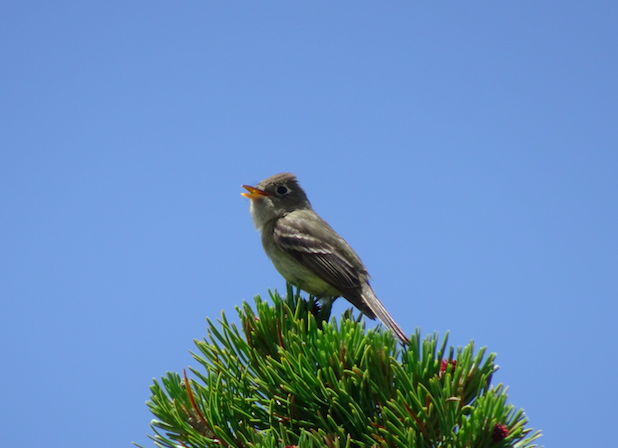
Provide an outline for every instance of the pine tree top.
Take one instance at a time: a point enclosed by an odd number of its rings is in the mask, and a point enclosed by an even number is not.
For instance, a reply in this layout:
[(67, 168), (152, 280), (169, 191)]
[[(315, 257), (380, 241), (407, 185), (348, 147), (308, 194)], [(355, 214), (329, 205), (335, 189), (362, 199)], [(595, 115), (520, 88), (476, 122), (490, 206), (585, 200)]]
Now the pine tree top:
[(400, 347), (390, 332), (379, 327), (369, 331), (348, 312), (339, 322), (330, 318), (330, 306), (320, 307), (314, 298), (305, 299), (289, 285), (286, 297), (270, 293), (271, 304), (255, 297), (255, 312), (246, 301), (238, 310), (243, 333), (222, 314), (218, 326), (208, 319), (208, 339), (195, 342), (199, 352), (192, 355), (202, 368), (191, 368), (192, 378), (172, 372), (153, 384), (148, 406), (156, 418), (152, 423), (155, 444), (159, 447), (348, 447), (465, 447), (484, 448), (503, 447), (532, 448), (541, 434), (525, 427), (528, 420), (524, 413), (507, 402), (506, 388), (501, 385), (490, 386), (492, 375), (497, 369), (493, 352), (485, 357), (486, 349), (482, 347), (475, 355), (473, 342), (462, 348), (447, 348), (447, 335), (439, 345), (436, 334), (421, 339), (418, 329), (408, 347)]

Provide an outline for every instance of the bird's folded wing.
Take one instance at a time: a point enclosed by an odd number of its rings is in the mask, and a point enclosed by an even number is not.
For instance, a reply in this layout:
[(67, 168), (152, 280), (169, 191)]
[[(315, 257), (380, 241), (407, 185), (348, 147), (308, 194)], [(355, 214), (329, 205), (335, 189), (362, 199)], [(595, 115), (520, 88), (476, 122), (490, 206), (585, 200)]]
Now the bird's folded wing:
[(343, 256), (336, 251), (333, 246), (312, 234), (311, 224), (306, 222), (296, 223), (294, 219), (287, 217), (279, 220), (274, 229), (274, 241), (280, 249), (292, 256), (322, 279), (344, 293), (347, 290), (358, 288), (361, 283), (354, 266)]

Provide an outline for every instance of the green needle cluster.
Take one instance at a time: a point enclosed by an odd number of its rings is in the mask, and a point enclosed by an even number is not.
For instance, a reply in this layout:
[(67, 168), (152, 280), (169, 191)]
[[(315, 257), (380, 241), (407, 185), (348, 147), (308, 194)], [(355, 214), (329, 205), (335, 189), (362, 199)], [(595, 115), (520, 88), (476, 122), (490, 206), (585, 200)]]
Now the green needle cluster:
[(447, 337), (439, 345), (437, 334), (421, 339), (419, 330), (412, 336), (410, 346), (401, 348), (390, 332), (379, 327), (368, 331), (348, 313), (338, 322), (330, 317), (330, 307), (320, 307), (314, 298), (305, 299), (289, 285), (286, 297), (271, 292), (270, 304), (256, 297), (254, 310), (247, 302), (238, 310), (243, 333), (223, 315), (218, 326), (208, 320), (208, 339), (195, 342), (199, 352), (192, 354), (201, 367), (192, 369), (192, 376), (169, 373), (151, 387), (150, 409), (156, 418), (152, 423), (154, 443), (159, 447), (386, 447), (505, 447), (532, 448), (541, 434), (526, 428), (526, 415), (507, 402), (506, 388), (501, 385), (491, 386), (490, 381), (496, 369), (494, 353), (486, 356), (484, 347), (475, 354), (473, 342), (462, 348), (447, 348)]

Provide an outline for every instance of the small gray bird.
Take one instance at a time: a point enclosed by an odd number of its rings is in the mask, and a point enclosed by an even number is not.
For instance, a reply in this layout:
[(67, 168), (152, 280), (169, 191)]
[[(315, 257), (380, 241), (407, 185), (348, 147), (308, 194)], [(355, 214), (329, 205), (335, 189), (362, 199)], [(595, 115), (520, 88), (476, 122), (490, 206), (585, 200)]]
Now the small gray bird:
[(261, 238), (264, 249), (278, 271), (286, 280), (316, 297), (333, 300), (341, 295), (371, 319), (377, 318), (391, 330), (404, 345), (410, 343), (408, 338), (376, 296), (368, 281), (367, 270), (358, 256), (345, 240), (336, 233), (313, 209), (305, 193), (292, 173), (281, 173), (267, 178), (255, 186), (241, 185), (250, 193), (240, 193), (251, 200), (250, 207), (251, 215), (256, 228), (261, 231)]

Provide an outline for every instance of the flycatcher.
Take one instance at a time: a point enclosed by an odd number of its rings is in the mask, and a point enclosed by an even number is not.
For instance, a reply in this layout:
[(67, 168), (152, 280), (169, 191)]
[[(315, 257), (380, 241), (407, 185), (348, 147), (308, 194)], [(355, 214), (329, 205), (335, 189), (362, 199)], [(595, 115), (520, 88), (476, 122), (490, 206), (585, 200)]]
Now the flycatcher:
[(250, 211), (255, 226), (260, 232), (264, 249), (278, 271), (288, 282), (319, 298), (334, 300), (341, 295), (367, 316), (372, 319), (377, 318), (391, 330), (403, 344), (409, 343), (409, 339), (376, 296), (368, 281), (367, 270), (358, 256), (345, 240), (336, 233), (313, 209), (305, 193), (292, 173), (282, 173), (269, 177), (255, 186), (241, 185), (250, 193), (240, 193), (251, 200)]

